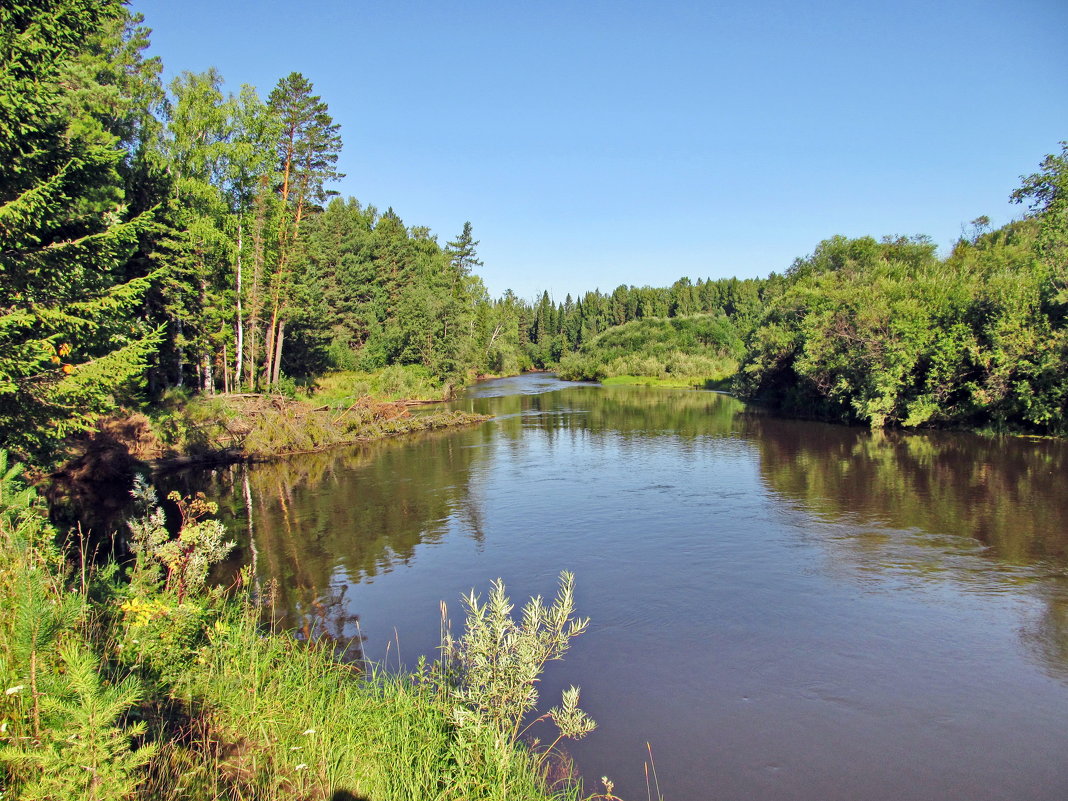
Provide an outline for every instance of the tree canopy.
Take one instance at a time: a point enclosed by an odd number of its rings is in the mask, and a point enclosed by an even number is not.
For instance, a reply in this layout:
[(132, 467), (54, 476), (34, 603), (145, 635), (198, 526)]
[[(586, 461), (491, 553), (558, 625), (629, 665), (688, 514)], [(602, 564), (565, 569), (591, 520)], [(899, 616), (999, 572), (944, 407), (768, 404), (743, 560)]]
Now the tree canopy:
[(737, 390), (785, 412), (878, 426), (981, 425), (1063, 434), (1068, 388), (1068, 143), (1046, 158), (1011, 196), (1028, 209), (1025, 218), (993, 231), (983, 215), (944, 259), (926, 237), (831, 237), (780, 275), (759, 279), (680, 279), (664, 287), (621, 286), (563, 298), (490, 297), (475, 270), (483, 265), (471, 221), (443, 245), (427, 227), (408, 223), (394, 210), (335, 196), (342, 131), (309, 78), (290, 71), (264, 97), (251, 85), (230, 92), (217, 70), (181, 74), (163, 88), (160, 59), (144, 57), (150, 31), (117, 0), (13, 0), (0, 7), (0, 420), (0, 437), (20, 454), (44, 461), (71, 435), (122, 404), (150, 403), (174, 389), (198, 392), (271, 391), (336, 370), (412, 365), (450, 388), (481, 375), (563, 366), (565, 376), (588, 377), (626, 372), (718, 374), (741, 359)]

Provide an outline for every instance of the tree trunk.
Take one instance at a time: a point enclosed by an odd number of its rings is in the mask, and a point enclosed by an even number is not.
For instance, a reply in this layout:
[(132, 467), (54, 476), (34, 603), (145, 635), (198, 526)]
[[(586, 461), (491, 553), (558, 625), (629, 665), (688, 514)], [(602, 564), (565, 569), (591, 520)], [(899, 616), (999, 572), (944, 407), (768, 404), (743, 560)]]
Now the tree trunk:
[(201, 392), (205, 394), (214, 394), (214, 379), (211, 355), (206, 351), (201, 355), (200, 364)]
[[(212, 361), (210, 351), (206, 343), (201, 341), (200, 368), (200, 390), (205, 394), (214, 394), (214, 382)], [(199, 285), (199, 299), (201, 311), (207, 304), (207, 279), (201, 278)], [(204, 271), (203, 263), (201, 263), (201, 275)], [(204, 341), (208, 334), (204, 331)]]
[(266, 332), (266, 343), (264, 359), (264, 379), (267, 386), (271, 386), (273, 382), (272, 378), (273, 374), (273, 361), (275, 353), (275, 348), (276, 332), (278, 321), (278, 308), (276, 303), (272, 310), (272, 316)]
[(177, 375), (175, 385), (176, 388), (181, 389), (184, 384), (184, 349), (180, 343), (183, 332), (183, 324), (181, 318), (175, 318), (176, 326), (176, 345), (175, 347), (177, 367)]
[(285, 319), (280, 319), (278, 325), (278, 331), (276, 339), (276, 353), (274, 361), (274, 369), (272, 381), (272, 385), (277, 385), (280, 377), (280, 368), (285, 326), (286, 322)]
[[(221, 364), (223, 372), (223, 390), (225, 394), (229, 394), (231, 391), (231, 384), (226, 344), (224, 339), (221, 349)], [(225, 324), (224, 326), (224, 334), (225, 332)]]
[(252, 285), (250, 295), (249, 334), (249, 354), (248, 363), (250, 388), (255, 391), (258, 387), (259, 377), (257, 358), (257, 344), (261, 321), (260, 316), (263, 304), (261, 294), (262, 281), (266, 258), (266, 244), (264, 234), (266, 223), (269, 178), (265, 175), (261, 180), (261, 185), (255, 199), (256, 214), (254, 222), (253, 241), (253, 266)]
[(243, 229), (242, 219), (238, 218), (238, 235), (236, 273), (236, 317), (234, 387), (240, 387), (242, 382), (244, 335), (244, 326), (242, 304), (242, 263)]

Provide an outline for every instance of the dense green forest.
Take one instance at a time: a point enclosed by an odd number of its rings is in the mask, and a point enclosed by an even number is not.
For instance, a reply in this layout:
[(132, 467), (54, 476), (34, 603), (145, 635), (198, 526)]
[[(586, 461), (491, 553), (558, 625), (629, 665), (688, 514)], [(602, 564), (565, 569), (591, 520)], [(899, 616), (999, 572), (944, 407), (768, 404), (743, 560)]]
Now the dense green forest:
[(364, 371), (407, 365), (448, 391), (475, 377), (562, 366), (564, 376), (594, 378), (633, 373), (719, 381), (740, 360), (736, 391), (786, 412), (877, 426), (968, 425), (1063, 433), (1066, 401), (1065, 308), (1066, 154), (1049, 156), (1013, 195), (1028, 208), (1024, 219), (993, 231), (982, 217), (945, 259), (926, 238), (829, 239), (783, 273), (763, 279), (678, 280), (669, 287), (620, 287), (562, 299), (491, 298), (475, 271), (481, 264), (471, 222), (443, 244), (426, 227), (406, 224), (394, 210), (334, 196), (341, 131), (310, 81), (296, 71), (280, 78), (265, 96), (249, 85), (228, 93), (218, 72), (184, 73), (164, 87), (160, 59), (145, 57), (150, 31), (118, 3), (57, 3), (9, 5), (2, 14), (0, 108), (0, 435), (8, 446), (33, 460), (48, 460), (62, 442), (104, 413), (156, 403), (172, 394), (289, 390), (337, 370)]
[(1035, 216), (988, 232), (980, 219), (973, 237), (961, 239), (947, 258), (940, 259), (927, 238), (847, 239), (839, 237), (823, 242), (809, 258), (798, 260), (787, 273), (783, 290), (771, 299), (749, 341), (737, 385), (743, 397), (765, 401), (784, 413), (866, 424), (872, 427), (950, 425), (1064, 434), (1068, 412), (1068, 266), (1065, 259), (1066, 158), (1048, 157), (1043, 172), (1030, 177), (1015, 197), (1034, 200)]

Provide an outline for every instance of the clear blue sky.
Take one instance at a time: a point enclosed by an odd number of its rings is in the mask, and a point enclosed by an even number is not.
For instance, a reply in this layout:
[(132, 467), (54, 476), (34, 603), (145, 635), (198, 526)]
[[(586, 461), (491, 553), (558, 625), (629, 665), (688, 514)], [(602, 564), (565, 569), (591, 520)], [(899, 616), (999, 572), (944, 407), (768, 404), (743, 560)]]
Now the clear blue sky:
[(471, 220), (485, 266), (479, 271), (493, 296), (510, 287), (523, 298), (547, 288), (555, 298), (624, 284), (664, 286), (681, 277), (763, 276), (784, 269), (830, 235), (927, 234), (947, 249), (969, 221), (985, 213), (997, 225), (1023, 213), (1007, 196), (1068, 134), (1068, 2), (1061, 0), (902, 0), (898, 2), (773, 0), (744, 2), (495, 0), (395, 2), (132, 0), (153, 31), (151, 54), (163, 57), (167, 80), (184, 70), (219, 69), (231, 90), (250, 82), (265, 96), (280, 77), (297, 70), (311, 80), (342, 127), (344, 180), (334, 189), (384, 210), (390, 205), (409, 225), (428, 225), (443, 243)]

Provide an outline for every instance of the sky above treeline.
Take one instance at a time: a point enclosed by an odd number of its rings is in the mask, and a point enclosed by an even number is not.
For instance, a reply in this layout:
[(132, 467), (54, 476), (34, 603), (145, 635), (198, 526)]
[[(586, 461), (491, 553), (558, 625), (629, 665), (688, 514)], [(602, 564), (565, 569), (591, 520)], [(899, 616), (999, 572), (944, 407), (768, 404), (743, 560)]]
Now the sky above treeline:
[(338, 165), (347, 176), (333, 189), (384, 210), (391, 205), (407, 224), (428, 226), (445, 243), (470, 219), (484, 266), (478, 270), (493, 297), (509, 289), (528, 300), (547, 288), (556, 300), (594, 289), (610, 291), (620, 284), (666, 286), (680, 278), (760, 277), (783, 271), (829, 236), (929, 235), (945, 251), (982, 214), (998, 225), (1024, 213), (1007, 196), (1068, 134), (1068, 3), (1063, 0), (970, 0), (870, 2), (863, 0), (711, 2), (596, 0), (379, 2), (132, 0), (153, 30), (151, 54), (163, 58), (166, 82), (182, 72), (218, 68), (231, 92), (252, 83), (264, 98), (281, 76), (301, 71), (327, 103), (346, 143)]

